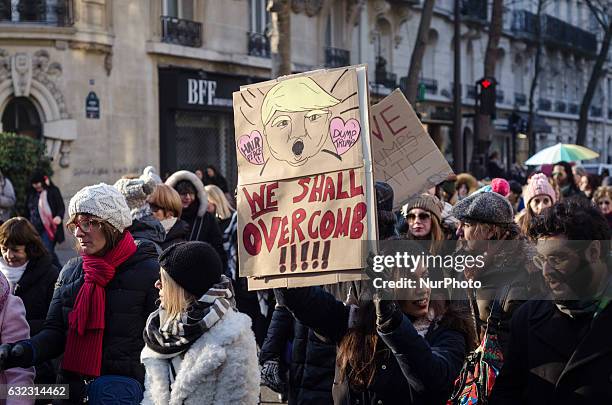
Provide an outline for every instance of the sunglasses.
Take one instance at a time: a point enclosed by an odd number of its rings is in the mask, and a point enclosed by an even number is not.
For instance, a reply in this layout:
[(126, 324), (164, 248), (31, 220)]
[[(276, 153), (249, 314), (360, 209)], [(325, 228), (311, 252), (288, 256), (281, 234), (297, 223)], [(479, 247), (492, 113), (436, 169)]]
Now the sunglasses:
[(66, 226), (70, 233), (75, 234), (77, 228), (79, 228), (82, 232), (87, 233), (91, 232), (94, 229), (101, 229), (101, 222), (97, 220), (91, 219), (83, 219), (79, 221), (75, 220), (67, 224)]
[(407, 216), (408, 221), (415, 221), (417, 217), (420, 221), (424, 221), (431, 218), (431, 215), (428, 213), (419, 213), (418, 215), (413, 213), (409, 213)]

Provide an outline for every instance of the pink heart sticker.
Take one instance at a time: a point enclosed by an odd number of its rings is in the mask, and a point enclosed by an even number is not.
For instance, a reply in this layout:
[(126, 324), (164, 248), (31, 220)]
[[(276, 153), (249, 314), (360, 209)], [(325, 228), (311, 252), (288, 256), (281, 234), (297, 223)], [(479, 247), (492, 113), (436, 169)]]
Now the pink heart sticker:
[(258, 165), (264, 165), (263, 146), (263, 139), (261, 134), (258, 130), (253, 130), (250, 135), (246, 134), (241, 136), (238, 141), (238, 148), (247, 161), (253, 164)]
[(358, 140), (361, 130), (359, 121), (355, 119), (350, 119), (345, 123), (341, 117), (334, 117), (330, 123), (330, 136), (338, 154), (341, 155), (347, 152)]

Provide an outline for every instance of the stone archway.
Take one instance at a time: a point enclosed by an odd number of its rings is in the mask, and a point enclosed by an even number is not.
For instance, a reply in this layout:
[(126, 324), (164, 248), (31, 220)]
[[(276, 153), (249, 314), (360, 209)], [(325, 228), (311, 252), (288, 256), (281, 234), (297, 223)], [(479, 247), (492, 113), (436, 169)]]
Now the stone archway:
[(76, 140), (77, 136), (76, 122), (68, 112), (63, 94), (58, 85), (58, 80), (62, 73), (62, 67), (58, 62), (50, 62), (49, 53), (45, 50), (39, 50), (31, 54), (20, 52), (11, 55), (6, 51), (0, 48), (0, 116), (2, 114), (11, 100), (17, 97), (24, 97), (28, 99), (36, 106), (42, 122), (42, 135), (47, 147), (47, 155), (55, 161), (59, 160), (59, 165), (64, 168), (69, 166), (70, 162), (69, 157), (72, 141)]

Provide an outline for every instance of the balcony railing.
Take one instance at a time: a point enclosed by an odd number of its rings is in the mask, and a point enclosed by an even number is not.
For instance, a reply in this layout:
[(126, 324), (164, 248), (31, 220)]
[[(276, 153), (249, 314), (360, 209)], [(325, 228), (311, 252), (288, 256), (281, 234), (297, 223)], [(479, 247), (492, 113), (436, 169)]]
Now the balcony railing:
[(198, 22), (166, 16), (161, 16), (162, 28), (162, 42), (192, 47), (201, 47), (202, 41), (202, 24)]
[(248, 42), (248, 54), (252, 56), (256, 56), (260, 57), (269, 58), (270, 56), (270, 45), (268, 37), (264, 34), (253, 32), (247, 32)]
[(551, 111), (552, 107), (552, 102), (548, 99), (546, 99), (540, 98), (538, 102), (538, 109), (542, 111)]
[[(594, 55), (597, 51), (597, 40), (596, 35), (582, 29), (559, 19), (548, 15), (543, 15), (541, 19), (541, 27), (542, 39), (546, 44), (556, 46), (562, 48), (569, 48), (590, 55)], [(537, 36), (536, 27), (538, 19), (537, 15), (525, 10), (518, 10), (513, 12), (511, 29), (516, 37), (532, 41), (537, 41)]]
[(556, 101), (555, 104), (555, 111), (561, 113), (565, 113), (567, 109), (567, 104), (563, 101)]
[(601, 117), (603, 116), (603, 112), (602, 107), (599, 107), (591, 106), (590, 111), (590, 115), (593, 117)]
[(500, 89), (496, 89), (496, 103), (504, 103), (505, 98), (504, 97), (504, 91)]
[(389, 72), (385, 70), (375, 70), (375, 78), (376, 84), (381, 85), (387, 88), (392, 89), (397, 86), (397, 75), (393, 73)]
[(488, 18), (487, 5), (487, 0), (461, 0), (461, 10), (462, 18), (466, 21), (486, 23)]
[(608, 119), (611, 120), (612, 118), (612, 109), (608, 109)]
[(527, 103), (527, 98), (525, 94), (521, 93), (516, 93), (514, 94), (515, 100), (515, 104), (518, 106), (525, 106)]
[(69, 26), (73, 25), (73, 4), (72, 0), (24, 0), (18, 1), (4, 0), (0, 0), (0, 23), (23, 24), (40, 24), (56, 26)]
[(347, 50), (337, 48), (329, 47), (324, 47), (325, 55), (325, 66), (333, 68), (338, 67), (348, 66), (350, 63), (350, 52)]
[(568, 113), (571, 114), (578, 114), (579, 110), (579, 108), (578, 104), (572, 103), (571, 102), (568, 106)]
[[(434, 79), (424, 78), (420, 78), (418, 85), (424, 87), (426, 94), (436, 95), (438, 92), (438, 81)], [(407, 87), (407, 83), (408, 77), (404, 76), (399, 79), (399, 87), (405, 92)]]

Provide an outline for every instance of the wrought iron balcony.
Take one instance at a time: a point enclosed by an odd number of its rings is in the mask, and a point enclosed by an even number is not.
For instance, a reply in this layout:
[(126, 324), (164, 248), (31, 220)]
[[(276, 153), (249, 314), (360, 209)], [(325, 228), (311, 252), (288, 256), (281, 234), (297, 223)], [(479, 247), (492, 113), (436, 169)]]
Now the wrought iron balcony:
[(590, 111), (590, 116), (595, 117), (602, 117), (603, 115), (602, 107), (591, 106)]
[(561, 113), (566, 113), (567, 109), (567, 104), (563, 101), (556, 101), (555, 104), (555, 111)]
[[(541, 26), (542, 40), (548, 45), (552, 45), (561, 48), (574, 50), (589, 55), (594, 55), (597, 51), (597, 40), (596, 35), (568, 23), (557, 18), (544, 14), (541, 18)], [(518, 10), (513, 12), (511, 30), (516, 37), (531, 41), (537, 41), (537, 36), (536, 27), (538, 19), (537, 15), (525, 10)]]
[(202, 41), (202, 24), (198, 22), (166, 16), (161, 16), (162, 30), (162, 42), (186, 46), (193, 47), (201, 47)]
[(248, 54), (252, 56), (256, 56), (260, 57), (269, 58), (270, 56), (270, 45), (268, 37), (264, 34), (253, 32), (247, 32), (248, 42)]
[(375, 70), (375, 79), (376, 83), (390, 89), (396, 88), (397, 84), (397, 75), (393, 73), (389, 72), (385, 70)]
[(486, 23), (488, 19), (487, 0), (461, 0), (461, 11), (462, 17), (465, 21), (469, 22), (473, 22)]
[(568, 113), (571, 114), (578, 114), (579, 110), (579, 106), (578, 105), (574, 103), (570, 103), (568, 106)]
[(525, 106), (527, 103), (527, 98), (525, 94), (521, 93), (516, 93), (514, 94), (515, 100), (515, 105), (520, 106)]
[(22, 0), (18, 1), (4, 0), (0, 0), (0, 23), (23, 24), (40, 24), (56, 26), (69, 26), (73, 25), (73, 0)]
[(551, 111), (552, 107), (552, 102), (548, 99), (546, 99), (540, 98), (538, 102), (538, 109), (542, 111)]
[(612, 109), (608, 109), (608, 119), (611, 120), (612, 120)]
[(338, 48), (328, 47), (324, 47), (325, 55), (325, 66), (330, 68), (348, 66), (350, 63), (350, 51)]
[[(436, 95), (438, 92), (438, 81), (434, 79), (420, 78), (418, 85), (420, 86), (424, 86), (425, 92), (427, 94)], [(407, 88), (408, 82), (407, 84), (408, 76), (404, 76), (399, 79), (399, 85), (400, 89), (405, 92)]]

